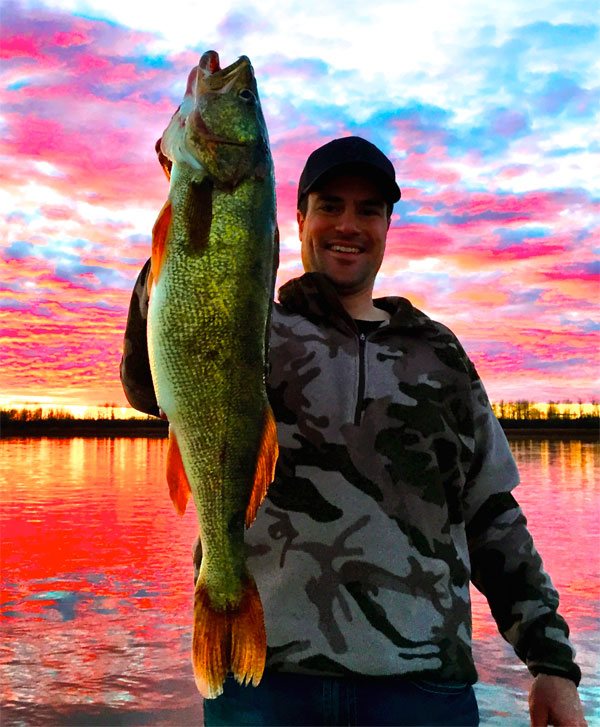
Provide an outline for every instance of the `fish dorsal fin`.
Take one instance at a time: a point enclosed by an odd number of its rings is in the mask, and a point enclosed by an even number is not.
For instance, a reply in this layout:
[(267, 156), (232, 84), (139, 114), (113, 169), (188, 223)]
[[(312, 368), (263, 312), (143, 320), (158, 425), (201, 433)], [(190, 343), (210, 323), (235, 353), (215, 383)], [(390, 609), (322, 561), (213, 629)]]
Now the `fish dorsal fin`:
[(254, 482), (249, 502), (246, 511), (246, 527), (250, 527), (256, 516), (258, 510), (274, 477), (276, 463), (278, 455), (278, 447), (276, 425), (272, 409), (268, 404), (265, 410), (261, 443), (257, 459)]
[(166, 244), (172, 220), (172, 205), (169, 199), (163, 206), (153, 227), (152, 240), (152, 258), (151, 267), (152, 281), (155, 285), (159, 278), (160, 272), (164, 258), (166, 248)]
[(169, 440), (167, 452), (167, 480), (170, 496), (177, 512), (181, 517), (185, 512), (191, 490), (180, 453), (179, 447), (175, 433), (171, 426), (169, 429)]

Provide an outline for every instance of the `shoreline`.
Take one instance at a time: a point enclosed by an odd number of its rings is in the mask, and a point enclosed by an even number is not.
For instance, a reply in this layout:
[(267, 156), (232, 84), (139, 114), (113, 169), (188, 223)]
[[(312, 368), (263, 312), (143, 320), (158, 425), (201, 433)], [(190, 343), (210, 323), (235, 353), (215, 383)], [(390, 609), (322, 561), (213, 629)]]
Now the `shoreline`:
[(540, 439), (566, 439), (570, 438), (593, 442), (600, 442), (600, 435), (597, 429), (588, 427), (571, 428), (546, 427), (526, 428), (510, 427), (502, 428), (508, 440), (515, 439), (529, 439), (533, 438)]
[[(20, 438), (166, 438), (168, 434), (168, 422), (159, 419), (139, 420), (74, 420), (49, 421), (3, 422), (0, 432), (0, 439)], [(592, 419), (583, 422), (577, 421), (567, 424), (563, 421), (550, 422), (524, 421), (516, 421), (500, 422), (508, 439), (537, 438), (576, 438), (588, 441), (596, 441), (600, 440), (598, 420)]]
[(168, 434), (168, 422), (156, 419), (156, 420), (69, 420), (57, 422), (34, 421), (30, 422), (11, 422), (3, 425), (0, 434), (0, 440), (10, 438), (74, 438), (78, 437), (91, 438), (166, 438)]

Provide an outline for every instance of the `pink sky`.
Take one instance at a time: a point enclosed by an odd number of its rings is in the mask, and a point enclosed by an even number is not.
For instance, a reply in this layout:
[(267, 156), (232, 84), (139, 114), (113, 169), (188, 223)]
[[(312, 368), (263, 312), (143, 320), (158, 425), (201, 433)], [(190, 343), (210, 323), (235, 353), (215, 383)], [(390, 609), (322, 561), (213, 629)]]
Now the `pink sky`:
[[(151, 227), (169, 189), (155, 156), (154, 145), (182, 97), (187, 74), (203, 50), (216, 46), (225, 65), (246, 52), (254, 63), (275, 164), (282, 251), (278, 285), (301, 272), (295, 215), (296, 182), (308, 152), (337, 135), (357, 134), (377, 143), (392, 159), (403, 194), (395, 209), (376, 294), (402, 295), (456, 332), (476, 365), (492, 399), (591, 400), (597, 397), (599, 236), (598, 127), (598, 86), (590, 72), (599, 29), (581, 17), (566, 23), (516, 17), (495, 34), (474, 21), (467, 36), (446, 39), (436, 66), (382, 69), (377, 75), (357, 61), (353, 69), (334, 42), (324, 54), (307, 45), (302, 58), (291, 51), (286, 29), (276, 17), (264, 32), (229, 9), (195, 45), (168, 43), (158, 30), (135, 28), (99, 11), (92, 18), (48, 4), (34, 6), (10, 2), (3, 13), (2, 150), (3, 235), (0, 244), (0, 314), (2, 318), (2, 405), (40, 402), (68, 405), (126, 404), (117, 373), (131, 287), (150, 250)], [(270, 33), (268, 47), (257, 42), (261, 32)]]

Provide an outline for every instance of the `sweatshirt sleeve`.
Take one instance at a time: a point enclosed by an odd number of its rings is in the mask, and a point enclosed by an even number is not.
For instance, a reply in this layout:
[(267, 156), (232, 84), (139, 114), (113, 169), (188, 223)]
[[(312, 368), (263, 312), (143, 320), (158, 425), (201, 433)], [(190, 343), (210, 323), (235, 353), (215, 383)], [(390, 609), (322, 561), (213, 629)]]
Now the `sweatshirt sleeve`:
[(151, 261), (147, 260), (136, 281), (131, 298), (124, 340), (123, 351), (120, 367), (120, 376), (125, 395), (131, 406), (138, 410), (154, 416), (159, 416), (159, 410), (153, 386), (148, 355), (147, 344), (148, 291), (147, 284)]
[(512, 493), (519, 481), (518, 471), (504, 433), (492, 410), (482, 383), (472, 367), (472, 397), (474, 412), (474, 455), (465, 486), (465, 521), (471, 561), (471, 580), (486, 597), (501, 634), (513, 647), (518, 657), (525, 663), (532, 674), (545, 673), (569, 678), (578, 685), (582, 672), (574, 661), (575, 651), (569, 640), (569, 626), (558, 612), (559, 596), (546, 572), (527, 527), (527, 521)]

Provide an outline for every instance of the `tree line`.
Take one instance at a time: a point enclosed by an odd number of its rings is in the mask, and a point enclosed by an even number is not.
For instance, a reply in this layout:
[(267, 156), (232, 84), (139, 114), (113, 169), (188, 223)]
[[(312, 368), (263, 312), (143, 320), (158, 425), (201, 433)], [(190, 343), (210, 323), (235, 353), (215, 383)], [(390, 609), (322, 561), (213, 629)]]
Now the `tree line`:
[(68, 435), (77, 436), (119, 435), (128, 436), (164, 436), (169, 425), (164, 420), (149, 416), (137, 418), (123, 418), (115, 411), (116, 407), (110, 408), (103, 407), (98, 416), (94, 417), (90, 416), (78, 417), (68, 410), (61, 407), (51, 408), (34, 407), (30, 408), (0, 408), (0, 436), (8, 436), (22, 434), (52, 436)]
[(102, 423), (119, 422), (125, 423), (130, 421), (132, 425), (141, 421), (154, 420), (155, 417), (140, 414), (138, 418), (122, 418), (116, 411), (117, 405), (106, 404), (96, 408), (99, 413), (95, 416), (87, 414), (83, 417), (75, 415), (64, 407), (6, 408), (0, 408), (0, 424), (17, 424), (21, 425), (28, 424), (67, 424), (81, 422), (98, 422)]
[(492, 403), (492, 408), (497, 417), (501, 420), (512, 421), (516, 420), (523, 421), (549, 420), (554, 421), (592, 420), (600, 418), (600, 400), (593, 400), (587, 403), (580, 400), (576, 402), (570, 400), (552, 401), (542, 404), (523, 399), (515, 401), (502, 401)]
[[(600, 418), (600, 400), (593, 400), (589, 402), (564, 400), (539, 403), (524, 399), (513, 401), (506, 401), (492, 402), (492, 408), (496, 416), (502, 421), (574, 421), (580, 420), (588, 422)], [(61, 423), (82, 421), (82, 417), (77, 417), (64, 407), (48, 408), (36, 407), (38, 408), (0, 408), (0, 424), (19, 423)], [(110, 404), (105, 404), (100, 407), (101, 411), (100, 415), (95, 417), (84, 417), (88, 421), (129, 421), (133, 425), (144, 418), (140, 415), (139, 419), (125, 419), (115, 414), (116, 405)], [(154, 420), (149, 415), (146, 420)]]

